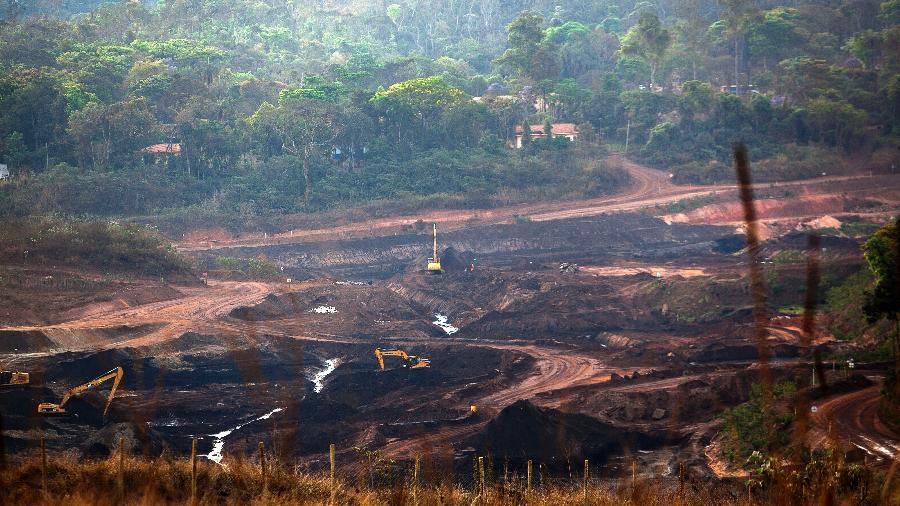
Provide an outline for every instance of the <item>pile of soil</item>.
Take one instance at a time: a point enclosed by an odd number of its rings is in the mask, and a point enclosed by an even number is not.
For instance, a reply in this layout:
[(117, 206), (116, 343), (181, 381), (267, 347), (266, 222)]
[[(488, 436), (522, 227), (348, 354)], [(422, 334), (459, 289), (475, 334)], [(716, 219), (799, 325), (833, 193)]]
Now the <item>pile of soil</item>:
[(461, 252), (452, 247), (447, 247), (440, 257), (441, 266), (444, 271), (451, 272), (459, 272), (467, 270), (474, 259), (474, 255), (467, 252)]
[(581, 414), (568, 414), (551, 408), (541, 408), (525, 400), (521, 400), (504, 409), (468, 442), (480, 453), (491, 454), (498, 458), (520, 461), (531, 459), (546, 463), (551, 467), (586, 458), (598, 463), (606, 462), (610, 457), (656, 447), (664, 442), (656, 436), (627, 430), (604, 423), (594, 418)]
[(0, 353), (27, 353), (47, 351), (55, 347), (55, 343), (46, 336), (43, 332), (35, 330), (31, 331), (0, 330)]

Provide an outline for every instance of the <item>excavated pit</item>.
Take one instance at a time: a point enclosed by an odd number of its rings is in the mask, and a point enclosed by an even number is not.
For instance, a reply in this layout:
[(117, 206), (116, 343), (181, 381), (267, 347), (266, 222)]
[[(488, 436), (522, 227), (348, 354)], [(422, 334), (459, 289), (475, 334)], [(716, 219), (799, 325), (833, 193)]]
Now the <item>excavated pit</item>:
[[(28, 452), (44, 432), (53, 451), (74, 448), (83, 456), (106, 456), (120, 436), (135, 453), (154, 455), (166, 448), (185, 455), (192, 437), (200, 437), (200, 452), (210, 458), (250, 452), (263, 439), (287, 457), (315, 465), (333, 442), (346, 453), (356, 445), (384, 451), (390, 458), (405, 459), (423, 447), (445, 448), (461, 462), (473, 451), (520, 464), (526, 457), (543, 462), (551, 472), (564, 473), (569, 464), (585, 457), (614, 471), (635, 455), (652, 468), (666, 469), (680, 453), (699, 460), (688, 446), (694, 428), (713, 422), (720, 411), (744, 401), (758, 376), (755, 336), (741, 236), (734, 235), (734, 227), (664, 223), (656, 218), (635, 214), (477, 227), (440, 234), (443, 276), (427, 275), (421, 271), (430, 250), (429, 236), (399, 230), (396, 236), (199, 252), (201, 265), (221, 254), (251, 257), (264, 253), (296, 281), (267, 284), (267, 291), (218, 313), (206, 306), (188, 316), (215, 314), (196, 329), (164, 337), (167, 322), (66, 330), (4, 330), (0, 340), (0, 362), (33, 371), (32, 388), (0, 391), (5, 447), (13, 453)], [(803, 295), (786, 288), (804, 283), (803, 265), (767, 262), (772, 315), (770, 338), (775, 364), (797, 356), (795, 322), (775, 318), (778, 306), (801, 304)], [(75, 417), (43, 419), (32, 413), (37, 402), (57, 399), (68, 388), (119, 365), (126, 369), (124, 382), (106, 420), (99, 418), (105, 388), (70, 402)], [(827, 268), (835, 283), (861, 263), (858, 241), (823, 239), (830, 256), (848, 267)], [(432, 361), (429, 369), (409, 369), (390, 357), (385, 371), (377, 370), (373, 348), (399, 348)], [(805, 235), (790, 235), (763, 244), (766, 259), (805, 247)], [(790, 367), (776, 368), (776, 379), (788, 376)], [(434, 443), (426, 438), (447, 433), (452, 437)], [(562, 262), (584, 266), (579, 270), (558, 268)], [(445, 324), (459, 329), (450, 335)]]

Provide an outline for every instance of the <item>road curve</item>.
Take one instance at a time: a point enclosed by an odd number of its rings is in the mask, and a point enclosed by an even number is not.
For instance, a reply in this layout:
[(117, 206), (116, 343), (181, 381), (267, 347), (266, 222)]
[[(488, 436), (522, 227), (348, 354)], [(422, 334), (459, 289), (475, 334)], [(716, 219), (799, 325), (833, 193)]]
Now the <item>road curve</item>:
[(894, 433), (879, 419), (877, 411), (880, 398), (880, 384), (871, 387), (826, 399), (816, 405), (817, 409), (811, 416), (815, 431), (812, 436), (814, 446), (824, 445), (828, 440), (835, 439), (863, 450), (877, 462), (890, 462), (900, 454), (900, 435)]
[(486, 394), (471, 401), (478, 407), (479, 417), (468, 423), (438, 428), (424, 434), (415, 437), (390, 441), (383, 449), (385, 455), (392, 458), (407, 458), (413, 455), (438, 451), (446, 453), (454, 450), (452, 445), (482, 429), (488, 420), (504, 408), (522, 399), (531, 399), (540, 394), (583, 384), (607, 380), (612, 372), (625, 372), (618, 369), (608, 367), (595, 358), (575, 352), (535, 345), (523, 345), (492, 342), (482, 342), (478, 343), (466, 342), (471, 346), (510, 350), (528, 354), (536, 360), (531, 371), (511, 384), (497, 391)]

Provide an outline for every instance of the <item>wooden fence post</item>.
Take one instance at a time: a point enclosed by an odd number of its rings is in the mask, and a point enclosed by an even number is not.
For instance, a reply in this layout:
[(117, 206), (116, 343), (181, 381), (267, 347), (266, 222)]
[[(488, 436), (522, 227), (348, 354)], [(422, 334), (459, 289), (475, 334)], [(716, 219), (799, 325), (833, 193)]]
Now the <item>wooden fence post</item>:
[(412, 489), (413, 503), (416, 504), (417, 502), (417, 490), (419, 478), (420, 462), (420, 457), (417, 453), (415, 457), (414, 467)]
[(46, 500), (48, 493), (46, 471), (47, 463), (45, 441), (43, 434), (40, 439), (41, 463), (41, 472), (42, 492)]
[(583, 483), (583, 495), (586, 500), (587, 494), (588, 485), (589, 477), (589, 460), (585, 458), (584, 462)]
[(473, 458), (473, 468), (472, 472), (473, 472), (472, 476), (473, 480), (473, 489), (477, 492), (479, 485), (478, 459), (476, 454)]
[(632, 492), (632, 496), (634, 495), (636, 479), (636, 460), (632, 459), (632, 481), (631, 486)]
[(336, 487), (336, 469), (335, 448), (335, 444), (331, 443), (329, 447), (330, 469), (330, 484), (333, 495)]
[(258, 445), (259, 458), (260, 464), (263, 483), (263, 492), (267, 492), (267, 473), (265, 455), (265, 451), (264, 444), (261, 440)]
[(484, 457), (479, 457), (478, 460), (479, 480), (479, 484), (480, 494), (484, 496), (486, 489), (485, 478)]
[(197, 480), (197, 438), (193, 438), (192, 442), (191, 459), (191, 489), (190, 504), (193, 506), (196, 502)]
[(119, 496), (122, 499), (124, 499), (125, 490), (124, 483), (124, 476), (125, 454), (125, 438), (120, 436), (119, 441), (119, 461), (117, 481)]
[(532, 488), (532, 461), (530, 458), (527, 462), (527, 481), (526, 490), (527, 492), (531, 492)]

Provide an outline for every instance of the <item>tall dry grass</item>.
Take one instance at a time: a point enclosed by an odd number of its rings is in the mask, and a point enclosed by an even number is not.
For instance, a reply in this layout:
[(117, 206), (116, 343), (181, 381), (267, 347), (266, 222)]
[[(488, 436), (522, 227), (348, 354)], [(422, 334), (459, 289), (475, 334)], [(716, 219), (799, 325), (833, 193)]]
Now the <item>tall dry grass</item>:
[[(788, 470), (748, 491), (744, 482), (692, 481), (679, 482), (677, 477), (669, 477), (590, 481), (585, 491), (581, 478), (537, 486), (529, 493), (522, 475), (487, 483), (482, 494), (477, 487), (462, 487), (450, 476), (439, 476), (437, 482), (421, 481), (414, 486), (411, 472), (391, 485), (356, 485), (346, 476), (339, 478), (333, 489), (327, 472), (316, 473), (300, 472), (294, 467), (274, 462), (267, 464), (265, 475), (258, 462), (235, 457), (224, 467), (205, 460), (198, 462), (196, 505), (222, 504), (227, 505), (337, 504), (344, 505), (601, 505), (672, 505), (695, 506), (765, 504), (900, 504), (900, 494), (895, 490), (884, 490), (884, 477), (869, 480), (864, 487), (842, 492), (839, 483), (826, 483), (798, 497), (795, 493), (808, 479)], [(46, 465), (46, 493), (40, 457), (8, 464), (0, 472), (0, 504), (11, 506), (57, 504), (76, 506), (191, 504), (191, 463), (189, 459), (121, 457), (115, 453), (110, 459), (81, 461), (74, 457), (50, 458)], [(835, 475), (834, 470), (824, 468), (822, 476)], [(825, 460), (825, 465), (844, 465), (836, 461), (830, 464)], [(119, 486), (120, 466), (123, 480)]]

